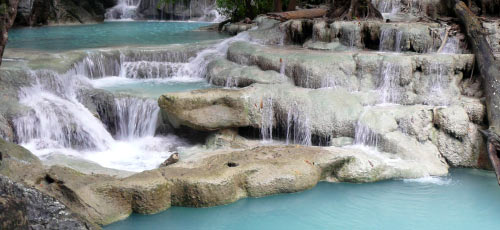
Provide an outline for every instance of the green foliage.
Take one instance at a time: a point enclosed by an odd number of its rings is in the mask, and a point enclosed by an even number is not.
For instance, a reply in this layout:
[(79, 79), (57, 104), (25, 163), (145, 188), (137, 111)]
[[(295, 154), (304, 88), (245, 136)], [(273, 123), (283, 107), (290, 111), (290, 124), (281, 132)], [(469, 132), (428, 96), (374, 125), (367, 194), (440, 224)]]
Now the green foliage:
[[(217, 0), (216, 2), (219, 13), (235, 21), (244, 19), (246, 16), (251, 18), (257, 15), (269, 12), (273, 10), (273, 0), (254, 0), (250, 2), (250, 0)], [(246, 6), (248, 4), (252, 7), (248, 10)]]

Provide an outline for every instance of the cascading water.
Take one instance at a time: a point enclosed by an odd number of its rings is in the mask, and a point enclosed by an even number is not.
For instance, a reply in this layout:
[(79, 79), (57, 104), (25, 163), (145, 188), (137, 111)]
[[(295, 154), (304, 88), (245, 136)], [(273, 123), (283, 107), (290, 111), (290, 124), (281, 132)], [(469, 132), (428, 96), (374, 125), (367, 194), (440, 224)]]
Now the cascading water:
[[(79, 101), (78, 93), (83, 89), (92, 89), (93, 82), (105, 77), (142, 79), (142, 81), (161, 80), (165, 78), (202, 79), (205, 75), (206, 65), (216, 58), (226, 55), (228, 46), (235, 41), (248, 40), (248, 33), (242, 33), (237, 36), (223, 41), (197, 53), (167, 50), (163, 51), (154, 50), (126, 51), (106, 51), (90, 53), (65, 74), (61, 74), (51, 71), (31, 71), (31, 77), (35, 83), (30, 87), (21, 90), (20, 96), (22, 104), (30, 108), (29, 112), (13, 120), (18, 141), (42, 159), (48, 158), (53, 154), (60, 154), (73, 155), (83, 159), (94, 161), (105, 167), (134, 171), (140, 171), (153, 168), (170, 156), (172, 149), (185, 143), (175, 136), (155, 136), (159, 114), (159, 108), (155, 100), (139, 98), (128, 96), (119, 96), (114, 99), (116, 127), (116, 133), (115, 137), (108, 131), (103, 123)], [(272, 126), (268, 135), (272, 139)]]
[(308, 145), (308, 146), (312, 145), (312, 135), (311, 130), (309, 126), (309, 119), (304, 113), (299, 110), (299, 107), (296, 103), (294, 107), (293, 105), (287, 112), (286, 127), (286, 144), (295, 144)]
[(125, 62), (121, 65), (120, 72), (119, 76), (122, 77), (138, 79), (145, 79), (170, 78), (174, 77), (176, 72), (180, 69), (183, 63), (160, 62), (140, 61), (135, 62)]
[(403, 37), (403, 32), (398, 30), (394, 28), (384, 28), (381, 30), (380, 37), (379, 50), (382, 51), (390, 51), (401, 52), (401, 44)]
[(370, 129), (359, 121), (358, 121), (355, 128), (355, 135), (354, 144), (357, 145), (369, 146), (377, 148), (379, 141), (379, 137)]
[(449, 84), (447, 76), (448, 75), (448, 71), (445, 65), (437, 62), (433, 62), (430, 67), (429, 72), (429, 76), (430, 78), (428, 82), (428, 86), (429, 90), (427, 99), (425, 101), (426, 104), (439, 106), (437, 105), (445, 106), (449, 104), (448, 97), (445, 93), (445, 89)]
[(175, 76), (179, 78), (204, 78), (206, 74), (206, 70), (208, 63), (209, 63), (217, 58), (224, 57), (227, 53), (228, 48), (233, 42), (240, 41), (249, 41), (250, 39), (248, 32), (242, 32), (235, 36), (227, 39), (213, 46), (203, 50), (199, 53), (187, 63), (179, 68)]
[(440, 53), (453, 54), (457, 54), (461, 53), (460, 48), (460, 42), (458, 38), (456, 37), (449, 37), (444, 47), (441, 51)]
[(103, 77), (116, 76), (131, 78), (167, 78), (176, 77), (175, 73), (179, 70), (181, 66), (185, 64), (194, 54), (190, 54), (187, 52), (163, 51), (165, 52), (150, 50), (143, 50), (141, 51), (136, 51), (109, 53), (95, 52), (97, 53), (89, 53), (82, 61), (75, 64), (71, 71), (73, 75), (80, 75), (85, 76), (91, 79), (95, 79)]
[(386, 62), (382, 64), (381, 69), (377, 91), (379, 92), (380, 96), (380, 101), (382, 104), (391, 103), (399, 103), (401, 95), (400, 79), (401, 71), (401, 66), (393, 63)]
[(111, 8), (106, 11), (105, 16), (106, 20), (130, 20), (137, 19), (140, 17), (137, 13), (137, 9), (141, 2), (141, 0), (118, 0), (118, 4)]
[(129, 140), (149, 136), (154, 136), (156, 130), (158, 115), (160, 110), (155, 100), (130, 97), (124, 97), (115, 99), (117, 114), (117, 138), (121, 140)]
[(31, 87), (23, 88), (20, 92), (20, 102), (32, 110), (23, 116), (14, 119), (14, 124), (18, 141), (25, 144), (30, 143), (39, 148), (65, 148), (88, 149), (102, 150), (107, 148), (113, 140), (111, 136), (97, 118), (76, 99), (76, 89), (75, 87), (81, 78), (64, 75), (60, 75), (51, 71), (34, 71), (30, 74), (36, 83)]
[(262, 99), (261, 106), (261, 135), (263, 140), (266, 141), (272, 141), (273, 136), (274, 118), (273, 98), (271, 97), (267, 97), (269, 98)]

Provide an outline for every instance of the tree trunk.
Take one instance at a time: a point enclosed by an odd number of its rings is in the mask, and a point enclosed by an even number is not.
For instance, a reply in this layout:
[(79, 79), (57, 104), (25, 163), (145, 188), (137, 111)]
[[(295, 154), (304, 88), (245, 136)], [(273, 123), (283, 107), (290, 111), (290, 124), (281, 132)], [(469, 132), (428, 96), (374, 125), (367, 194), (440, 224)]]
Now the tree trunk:
[(7, 43), (8, 37), (8, 29), (13, 25), (17, 12), (18, 4), (18, 0), (8, 0), (6, 1), (1, 1), (0, 6), (0, 30), (1, 34), (0, 43), (0, 66), (1, 64), (3, 55), (5, 47)]
[(274, 0), (274, 11), (277, 12), (282, 12), (282, 4), (281, 0)]
[(251, 3), (253, 1), (249, 0), (245, 0), (245, 8), (246, 14), (245, 12), (247, 18), (253, 19), (255, 17), (253, 9)]
[(483, 80), (484, 91), (486, 96), (486, 102), (489, 125), (489, 130), (484, 132), (488, 139), (488, 153), (496, 172), (498, 181), (500, 185), (500, 168), (498, 151), (500, 151), (500, 140), (499, 136), (500, 132), (500, 66), (495, 57), (489, 44), (486, 39), (486, 35), (481, 23), (475, 15), (470, 10), (464, 2), (457, 0), (450, 0), (453, 5), (454, 12), (465, 28), (467, 37), (475, 57), (478, 68), (480, 70)]
[(329, 18), (337, 18), (340, 20), (349, 20), (372, 19), (383, 19), (382, 15), (373, 5), (370, 0), (335, 0), (332, 6), (332, 8), (329, 14)]
[(292, 11), (296, 10), (297, 1), (295, 0), (290, 0), (287, 8), (287, 11)]

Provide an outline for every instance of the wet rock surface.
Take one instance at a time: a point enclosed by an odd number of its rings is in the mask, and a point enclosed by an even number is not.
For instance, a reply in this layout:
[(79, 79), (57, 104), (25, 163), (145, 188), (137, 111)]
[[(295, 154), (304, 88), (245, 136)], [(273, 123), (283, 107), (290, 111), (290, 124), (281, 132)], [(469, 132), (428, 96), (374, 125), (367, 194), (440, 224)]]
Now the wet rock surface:
[(44, 194), (36, 189), (28, 187), (20, 183), (17, 183), (4, 176), (0, 176), (0, 207), (2, 211), (0, 214), (0, 226), (3, 229), (36, 229), (45, 230), (54, 229), (80, 229), (78, 230), (96, 229), (73, 213), (64, 205), (52, 197)]

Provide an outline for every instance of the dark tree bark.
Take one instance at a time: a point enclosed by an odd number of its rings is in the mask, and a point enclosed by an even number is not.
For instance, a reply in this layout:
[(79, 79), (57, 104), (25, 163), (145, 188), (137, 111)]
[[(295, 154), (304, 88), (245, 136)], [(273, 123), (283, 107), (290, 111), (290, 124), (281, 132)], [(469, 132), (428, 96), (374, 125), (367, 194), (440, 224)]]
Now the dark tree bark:
[(8, 37), (8, 29), (10, 29), (14, 22), (17, 12), (18, 4), (18, 0), (3, 0), (1, 1), (0, 2), (0, 30), (1, 34), (0, 43), (0, 66), (1, 64), (3, 55), (5, 47), (7, 43)]
[(281, 0), (274, 0), (274, 11), (277, 12), (282, 12), (282, 4)]
[(288, 5), (287, 7), (287, 11), (293, 11), (295, 10), (297, 5), (297, 1), (295, 0), (290, 0)]
[(337, 18), (341, 20), (350, 20), (371, 19), (383, 19), (382, 15), (373, 5), (370, 0), (335, 0), (329, 15), (330, 18)]
[(493, 54), (493, 52), (486, 38), (486, 34), (481, 23), (474, 13), (470, 11), (470, 10), (465, 3), (459, 0), (449, 0), (456, 15), (465, 29), (468, 40), (475, 55), (476, 62), (482, 76), (486, 100), (487, 112), (489, 124), (489, 130), (483, 132), (486, 136), (488, 140), (488, 153), (496, 172), (498, 181), (500, 185), (500, 162), (498, 153), (500, 150), (500, 94), (500, 64)]
[(245, 0), (245, 8), (246, 14), (245, 12), (247, 18), (253, 19), (255, 17), (252, 5), (251, 4), (252, 1), (250, 0)]

